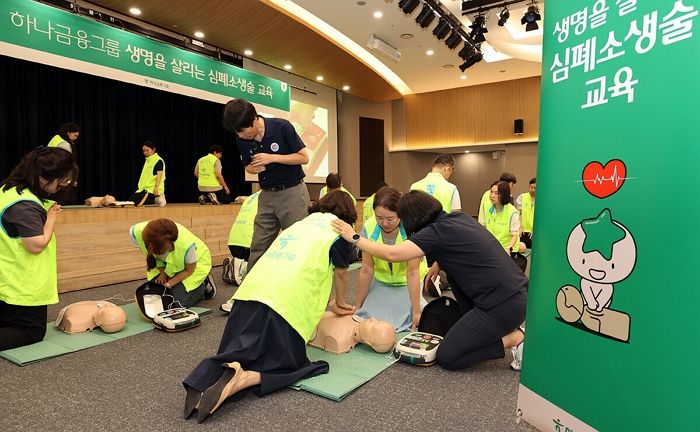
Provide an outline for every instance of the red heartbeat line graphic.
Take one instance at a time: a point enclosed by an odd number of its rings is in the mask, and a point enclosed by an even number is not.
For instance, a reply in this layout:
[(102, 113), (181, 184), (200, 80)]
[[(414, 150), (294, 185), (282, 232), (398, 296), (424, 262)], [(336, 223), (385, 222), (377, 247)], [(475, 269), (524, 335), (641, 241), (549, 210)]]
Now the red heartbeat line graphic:
[(626, 174), (626, 167), (623, 161), (618, 159), (609, 160), (604, 167), (600, 162), (594, 161), (587, 164), (582, 173), (582, 181), (586, 190), (595, 197), (603, 199), (616, 193), (622, 186), (627, 179)]

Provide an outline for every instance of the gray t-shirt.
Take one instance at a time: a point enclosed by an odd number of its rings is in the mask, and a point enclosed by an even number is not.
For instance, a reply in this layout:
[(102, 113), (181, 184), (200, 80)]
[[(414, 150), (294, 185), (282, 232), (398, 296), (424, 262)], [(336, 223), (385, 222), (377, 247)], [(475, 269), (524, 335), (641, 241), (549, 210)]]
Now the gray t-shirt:
[(25, 238), (43, 235), (44, 231), (44, 227), (47, 217), (47, 213), (45, 209), (37, 203), (32, 201), (20, 201), (7, 208), (2, 216), (1, 224), (9, 236), (13, 238), (21, 237)]

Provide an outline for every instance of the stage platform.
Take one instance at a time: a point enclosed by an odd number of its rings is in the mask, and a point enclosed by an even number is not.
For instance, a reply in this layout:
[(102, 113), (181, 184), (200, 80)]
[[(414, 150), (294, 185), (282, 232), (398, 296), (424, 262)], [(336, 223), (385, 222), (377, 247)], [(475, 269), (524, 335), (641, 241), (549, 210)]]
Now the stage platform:
[(57, 240), (58, 292), (66, 292), (123, 282), (139, 280), (145, 278), (146, 259), (132, 243), (129, 236), (129, 229), (134, 223), (161, 218), (168, 218), (186, 227), (206, 243), (211, 252), (213, 265), (220, 265), (224, 257), (229, 255), (227, 244), (230, 229), (240, 208), (240, 204), (221, 205), (179, 204), (169, 204), (164, 207), (148, 206), (136, 208), (132, 207), (116, 208), (95, 208), (80, 206), (65, 207), (59, 215), (55, 230)]

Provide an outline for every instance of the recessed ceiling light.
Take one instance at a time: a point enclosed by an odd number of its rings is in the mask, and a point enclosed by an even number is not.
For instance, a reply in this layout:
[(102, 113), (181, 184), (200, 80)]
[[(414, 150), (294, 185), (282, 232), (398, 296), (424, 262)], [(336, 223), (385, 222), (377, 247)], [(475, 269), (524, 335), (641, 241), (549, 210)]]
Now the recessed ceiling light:
[(431, 56), (435, 53), (434, 52), (433, 50), (427, 50), (426, 53), (426, 55)]
[(355, 3), (359, 6), (362, 6), (366, 5), (366, 1), (362, 0), (358, 1)]
[(442, 66), (444, 67), (442, 68), (450, 69), (448, 68), (452, 68), (455, 66), (451, 64), (446, 64)]
[(507, 70), (501, 70), (498, 72), (503, 73), (507, 72), (505, 71)]
[(203, 32), (199, 31), (195, 31), (194, 34), (195, 37), (200, 38), (204, 38), (204, 36), (205, 36)]
[(249, 49), (245, 49), (247, 50), (244, 50), (244, 55), (248, 56), (252, 56), (253, 55), (253, 51)]
[(350, 90), (350, 86), (348, 85), (344, 85), (342, 88), (343, 91), (348, 91)]
[(400, 35), (400, 37), (403, 39), (412, 39), (414, 37), (413, 34), (407, 33), (405, 33)]
[(461, 75), (460, 78), (462, 80), (466, 80), (467, 78), (467, 76), (465, 75)]
[(316, 77), (316, 80), (319, 81), (323, 81), (324, 79), (324, 77), (319, 75), (319, 76)]
[(288, 64), (286, 64), (283, 66), (285, 70), (290, 70), (292, 69), (292, 65)]
[(470, 153), (470, 150), (465, 150), (464, 153), (466, 154)]
[(135, 7), (133, 7), (129, 9), (129, 12), (134, 15), (141, 15), (141, 13), (142, 13), (140, 9)]
[(375, 11), (373, 14), (374, 17), (378, 19), (383, 17), (383, 13), (380, 11)]

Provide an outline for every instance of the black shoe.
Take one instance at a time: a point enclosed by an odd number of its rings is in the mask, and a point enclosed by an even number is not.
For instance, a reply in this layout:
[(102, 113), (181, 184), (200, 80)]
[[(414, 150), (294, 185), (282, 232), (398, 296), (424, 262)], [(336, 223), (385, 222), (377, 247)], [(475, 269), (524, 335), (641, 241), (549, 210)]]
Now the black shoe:
[(232, 261), (233, 261), (230, 257), (226, 257), (223, 261), (222, 270), (222, 278), (223, 282), (230, 285), (236, 285), (233, 275), (233, 265)]
[(205, 300), (211, 299), (215, 297), (217, 289), (213, 278), (211, 274), (209, 274), (205, 280), (204, 282), (205, 286), (205, 290), (204, 297)]
[(199, 204), (204, 205), (207, 203), (207, 199), (205, 195), (200, 195), (198, 198), (198, 200)]

